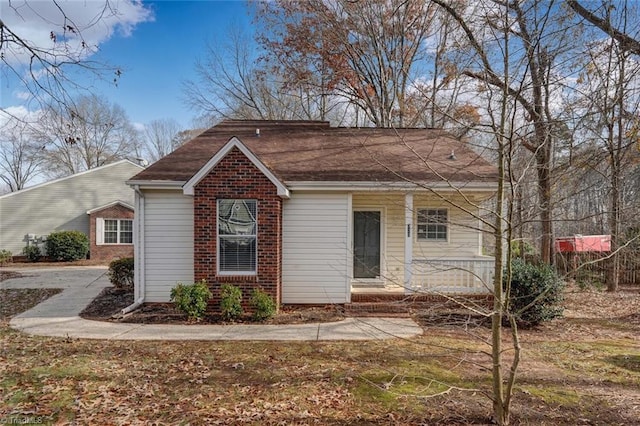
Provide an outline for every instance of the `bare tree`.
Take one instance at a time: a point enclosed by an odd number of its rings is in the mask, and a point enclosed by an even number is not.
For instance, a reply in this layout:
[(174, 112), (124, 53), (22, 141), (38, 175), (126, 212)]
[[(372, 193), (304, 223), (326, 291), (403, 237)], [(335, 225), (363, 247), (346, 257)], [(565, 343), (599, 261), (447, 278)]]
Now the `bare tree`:
[(40, 173), (40, 166), (44, 159), (41, 153), (43, 143), (38, 134), (34, 132), (30, 124), (21, 119), (14, 119), (4, 125), (0, 132), (0, 178), (7, 185), (10, 192), (18, 191), (25, 188), (28, 183)]
[[(120, 68), (90, 59), (97, 52), (99, 44), (111, 35), (115, 27), (124, 32), (131, 31), (132, 26), (149, 18), (151, 12), (141, 3), (129, 0), (122, 1), (115, 5), (109, 0), (70, 5), (58, 1), (46, 2), (30, 2), (18, 0), (10, 0), (2, 5), (3, 16), (0, 20), (0, 73), (6, 81), (15, 82), (15, 87), (39, 107), (49, 104), (69, 105), (73, 103), (74, 92), (87, 90), (79, 76), (85, 74), (117, 83), (122, 72)], [(3, 108), (1, 112), (10, 116), (10, 110)]]
[(200, 114), (217, 119), (225, 118), (274, 120), (279, 119), (314, 119), (319, 117), (312, 109), (305, 111), (302, 107), (305, 101), (314, 97), (306, 97), (304, 93), (297, 94), (287, 89), (278, 74), (272, 73), (259, 65), (259, 51), (252, 46), (252, 40), (238, 26), (231, 26), (227, 38), (222, 42), (209, 43), (204, 58), (197, 61), (195, 67), (198, 77), (196, 81), (188, 81), (184, 83), (185, 102)]
[(171, 152), (186, 141), (181, 138), (183, 130), (177, 121), (173, 119), (160, 119), (152, 121), (145, 126), (144, 133), (144, 149), (149, 161), (154, 162), (158, 160)]
[(430, 3), (419, 0), (404, 0), (356, 2), (347, 0), (331, 2), (313, 1), (285, 1), (261, 2), (256, 19), (265, 28), (260, 39), (292, 86), (315, 86), (322, 94), (330, 92), (341, 96), (358, 107), (373, 125), (378, 127), (403, 126), (408, 122), (408, 92), (416, 77), (417, 64), (427, 56), (426, 41), (430, 34), (434, 8)]
[(567, 24), (568, 20), (567, 14), (553, 2), (538, 1), (516, 2), (508, 5), (511, 18), (509, 32), (512, 48), (511, 60), (520, 64), (517, 68), (512, 66), (510, 85), (505, 87), (506, 81), (501, 64), (493, 61), (493, 56), (499, 53), (499, 49), (492, 49), (503, 36), (505, 30), (495, 18), (505, 6), (503, 2), (491, 0), (476, 3), (473, 10), (462, 9), (458, 3), (443, 0), (433, 0), (455, 19), (466, 38), (477, 60), (459, 71), (463, 74), (489, 84), (489, 89), (506, 90), (521, 110), (520, 116), (523, 122), (519, 130), (519, 143), (532, 153), (536, 163), (539, 221), (541, 227), (540, 250), (542, 258), (547, 264), (553, 261), (553, 211), (552, 198), (553, 178), (552, 174), (554, 146), (558, 134), (557, 113), (554, 109), (554, 97), (562, 79), (559, 65), (573, 44), (574, 29)]
[[(607, 287), (610, 292), (618, 289), (620, 264), (619, 259), (619, 250), (622, 233), (622, 215), (626, 207), (623, 195), (623, 182), (628, 170), (632, 169), (638, 138), (640, 103), (640, 63), (633, 54), (626, 39), (621, 39), (614, 34), (609, 38), (602, 41), (595, 40), (588, 44), (585, 54), (587, 63), (577, 85), (583, 96), (575, 111), (580, 116), (578, 132), (582, 138), (588, 142), (594, 153), (594, 170), (599, 170), (608, 180), (607, 222), (612, 244), (612, 254), (609, 259)], [(614, 25), (626, 34), (639, 30), (638, 8), (626, 2), (616, 2), (618, 13), (615, 17), (608, 13), (607, 20), (609, 25)]]
[[(640, 38), (636, 35), (630, 34), (629, 30), (632, 28), (625, 25), (619, 26), (620, 22), (613, 22), (612, 18), (614, 15), (613, 11), (621, 5), (625, 15), (628, 10), (628, 3), (626, 2), (622, 5), (617, 2), (606, 0), (601, 1), (600, 6), (595, 10), (589, 10), (576, 0), (567, 0), (567, 3), (572, 9), (586, 20), (604, 32), (617, 42), (621, 50), (640, 56)], [(605, 16), (599, 16), (598, 13), (601, 13)], [(596, 2), (589, 2), (590, 5)]]
[(42, 136), (47, 142), (45, 155), (48, 175), (57, 176), (63, 176), (94, 168), (125, 158), (132, 157), (138, 148), (138, 136), (122, 107), (93, 95), (94, 96), (84, 96), (74, 100), (75, 109), (53, 105), (49, 106), (45, 112), (40, 131)]

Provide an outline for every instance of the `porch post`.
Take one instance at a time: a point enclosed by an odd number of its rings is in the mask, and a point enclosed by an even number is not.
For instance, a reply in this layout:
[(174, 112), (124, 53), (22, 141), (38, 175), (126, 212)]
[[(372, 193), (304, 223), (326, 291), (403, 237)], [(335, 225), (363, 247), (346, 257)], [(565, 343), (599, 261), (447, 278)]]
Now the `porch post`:
[(405, 295), (411, 292), (412, 271), (413, 247), (413, 193), (407, 193), (405, 196), (405, 225), (404, 230), (405, 234), (404, 251), (404, 283)]

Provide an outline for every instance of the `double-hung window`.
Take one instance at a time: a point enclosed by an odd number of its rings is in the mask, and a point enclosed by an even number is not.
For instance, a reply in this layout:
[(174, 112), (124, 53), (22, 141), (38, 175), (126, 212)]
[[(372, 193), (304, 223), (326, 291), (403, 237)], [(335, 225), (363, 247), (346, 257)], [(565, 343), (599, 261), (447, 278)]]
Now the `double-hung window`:
[(225, 275), (254, 275), (257, 270), (257, 201), (242, 199), (219, 199), (217, 203), (217, 245), (218, 273)]
[(129, 219), (104, 219), (103, 234), (103, 244), (133, 244), (133, 221)]
[(417, 214), (417, 240), (434, 241), (447, 241), (448, 227), (448, 213), (447, 209), (418, 209)]

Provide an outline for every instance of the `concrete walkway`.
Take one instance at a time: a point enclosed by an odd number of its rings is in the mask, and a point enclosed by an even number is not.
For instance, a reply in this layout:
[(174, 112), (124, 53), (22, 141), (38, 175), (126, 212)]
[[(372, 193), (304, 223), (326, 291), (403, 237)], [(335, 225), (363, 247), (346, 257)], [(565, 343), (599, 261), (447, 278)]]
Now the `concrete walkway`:
[(422, 333), (422, 329), (410, 318), (347, 318), (339, 322), (284, 325), (183, 325), (129, 324), (84, 320), (77, 315), (106, 287), (110, 285), (104, 268), (88, 267), (43, 269), (33, 268), (21, 268), (16, 270), (25, 276), (21, 278), (10, 279), (0, 283), (0, 288), (64, 288), (63, 292), (41, 303), (35, 307), (13, 318), (10, 323), (11, 328), (34, 335), (76, 338), (116, 340), (222, 340), (303, 341), (365, 340), (413, 337)]

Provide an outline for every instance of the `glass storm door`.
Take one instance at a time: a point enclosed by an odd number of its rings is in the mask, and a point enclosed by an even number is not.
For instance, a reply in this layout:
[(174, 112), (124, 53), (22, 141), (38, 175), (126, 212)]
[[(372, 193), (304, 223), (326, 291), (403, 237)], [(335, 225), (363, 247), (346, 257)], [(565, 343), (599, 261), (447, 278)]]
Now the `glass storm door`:
[(355, 279), (380, 278), (381, 238), (381, 211), (354, 211), (353, 224), (354, 233), (353, 240), (354, 244), (353, 263), (353, 273)]

